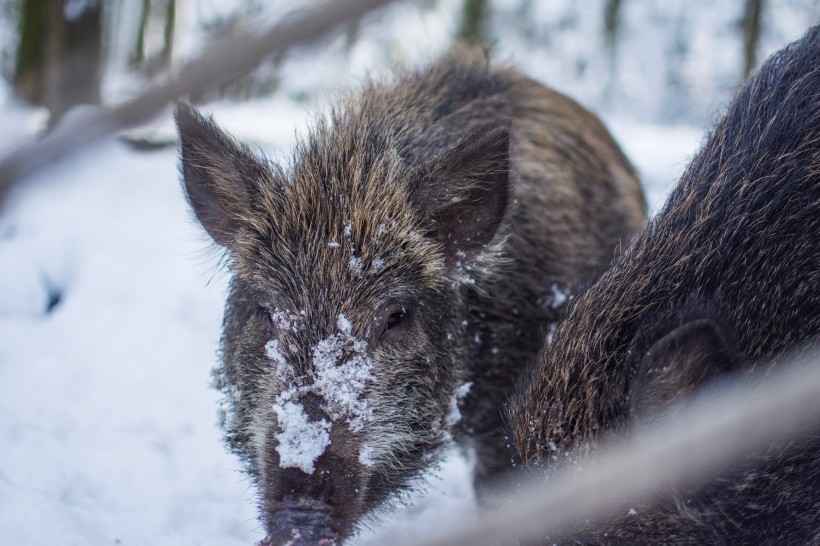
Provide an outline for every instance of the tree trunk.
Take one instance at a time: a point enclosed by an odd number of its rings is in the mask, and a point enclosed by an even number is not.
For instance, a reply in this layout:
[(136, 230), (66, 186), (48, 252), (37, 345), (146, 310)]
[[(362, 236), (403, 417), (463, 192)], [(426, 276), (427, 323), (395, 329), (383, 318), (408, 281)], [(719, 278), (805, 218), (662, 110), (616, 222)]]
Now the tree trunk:
[(174, 33), (176, 14), (176, 0), (164, 0), (160, 3), (149, 0), (142, 0), (142, 8), (134, 51), (131, 57), (131, 68), (142, 71), (145, 75), (152, 76), (170, 67), (173, 50)]
[(620, 16), (622, 4), (622, 0), (606, 0), (605, 4), (604, 19), (604, 42), (608, 58), (609, 72), (606, 84), (605, 93), (605, 100), (609, 103), (615, 90), (618, 71), (617, 62), (617, 50), (620, 22)]
[(756, 51), (760, 36), (760, 26), (763, 7), (763, 0), (746, 0), (745, 4), (743, 22), (744, 60), (744, 70), (743, 75), (745, 81), (754, 69), (756, 64)]
[(145, 35), (151, 9), (151, 4), (150, 0), (142, 0), (142, 4), (134, 49), (130, 58), (130, 66), (135, 69), (141, 67), (145, 58)]
[(60, 0), (23, 0), (20, 27), (21, 35), (14, 80), (17, 93), (29, 102), (47, 107), (51, 113), (51, 125), (71, 107), (80, 103), (100, 104), (100, 93), (102, 49), (102, 10), (100, 1), (75, 2)]
[(167, 0), (164, 29), (163, 34), (163, 46), (160, 55), (163, 63), (166, 68), (170, 66), (173, 45), (176, 7), (176, 0)]
[(72, 14), (66, 9), (61, 10), (63, 31), (60, 42), (58, 73), (54, 97), (49, 106), (53, 116), (59, 117), (75, 104), (99, 104), (102, 61), (102, 9), (100, 1), (87, 1)]
[(604, 18), (605, 45), (610, 58), (614, 58), (617, 44), (617, 39), (620, 17), (621, 0), (606, 0)]
[(462, 11), (462, 17), (457, 37), (458, 39), (471, 45), (475, 45), (487, 42), (486, 27), (489, 11), (489, 0), (464, 0)]
[(18, 95), (25, 100), (33, 104), (42, 105), (45, 101), (45, 73), (44, 66), (46, 61), (48, 30), (48, 13), (52, 8), (48, 0), (23, 0), (19, 24), (19, 33), (20, 39), (16, 56), (14, 79), (14, 86)]

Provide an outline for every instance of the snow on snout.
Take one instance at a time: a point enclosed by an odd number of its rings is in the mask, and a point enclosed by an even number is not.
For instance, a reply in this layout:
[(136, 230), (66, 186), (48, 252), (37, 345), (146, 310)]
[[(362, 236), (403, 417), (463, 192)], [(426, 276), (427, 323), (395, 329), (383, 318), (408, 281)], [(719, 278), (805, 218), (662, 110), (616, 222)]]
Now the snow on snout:
[[(353, 336), (351, 322), (341, 313), (336, 322), (338, 331), (317, 343), (312, 349), (312, 381), (293, 382), (292, 386), (278, 395), (273, 405), (281, 430), (276, 436), (281, 468), (296, 467), (311, 475), (316, 460), (331, 442), (330, 434), (333, 424), (345, 420), (352, 431), (359, 433), (372, 418), (372, 410), (365, 396), (366, 385), (372, 380), (373, 361), (367, 353), (367, 343)], [(324, 419), (312, 422), (299, 400), (306, 393), (315, 393), (323, 400), (322, 409), (331, 417), (331, 423)], [(266, 346), (268, 358), (277, 365), (277, 372), (283, 380), (291, 374), (286, 369), (284, 356), (279, 352), (277, 340), (270, 340)]]
[(364, 394), (367, 383), (373, 379), (372, 371), (373, 363), (367, 352), (367, 343), (354, 337), (351, 330), (351, 325), (344, 315), (340, 314), (336, 323), (340, 333), (332, 335), (318, 343), (313, 350), (313, 361), (314, 377), (313, 390), (325, 400), (325, 409), (334, 421), (344, 418), (354, 432), (362, 431), (365, 423), (372, 419), (372, 410), (369, 406)]
[(277, 449), (280, 459), (279, 467), (286, 468), (292, 467), (299, 468), (307, 474), (312, 474), (314, 470), (314, 464), (316, 460), (330, 443), (330, 434), (331, 424), (324, 419), (317, 421), (310, 421), (302, 405), (296, 402), (287, 401), (282, 403), (278, 401), (272, 406), (283, 431), (275, 435), (278, 442)]

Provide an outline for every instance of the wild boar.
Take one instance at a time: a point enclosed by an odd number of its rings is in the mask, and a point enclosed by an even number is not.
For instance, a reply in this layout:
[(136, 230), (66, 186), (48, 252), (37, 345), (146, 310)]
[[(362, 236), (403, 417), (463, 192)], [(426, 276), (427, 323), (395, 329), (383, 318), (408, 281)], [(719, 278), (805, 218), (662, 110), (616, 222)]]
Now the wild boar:
[[(631, 424), (658, 420), (677, 401), (714, 387), (716, 381), (768, 373), (797, 351), (817, 350), (820, 333), (820, 28), (814, 27), (801, 39), (772, 56), (741, 89), (690, 165), (664, 207), (608, 270), (568, 308), (568, 314), (509, 404), (509, 417), (516, 450), (527, 467), (548, 471), (593, 451), (595, 446), (622, 433)], [(549, 543), (780, 544), (820, 544), (820, 436), (810, 436), (787, 445), (779, 444), (738, 464), (732, 475), (696, 490), (671, 491), (657, 503), (636, 507), (635, 513), (560, 537), (548, 537)]]
[(225, 393), (223, 419), (228, 445), (244, 460), (258, 490), (261, 516), (271, 543), (319, 544), (342, 540), (351, 535), (362, 517), (409, 487), (451, 437), (476, 452), (475, 482), (479, 492), (510, 468), (511, 451), (502, 434), (502, 406), (526, 363), (534, 359), (571, 286), (598, 273), (644, 222), (645, 202), (633, 169), (599, 120), (574, 102), (509, 68), (492, 66), (483, 54), (457, 49), (423, 70), (401, 72), (390, 81), (370, 81), (340, 99), (296, 146), (290, 166), (282, 168), (254, 154), (187, 105), (176, 109), (184, 187), (196, 217), (214, 241), (226, 249), (232, 275), (215, 384)]

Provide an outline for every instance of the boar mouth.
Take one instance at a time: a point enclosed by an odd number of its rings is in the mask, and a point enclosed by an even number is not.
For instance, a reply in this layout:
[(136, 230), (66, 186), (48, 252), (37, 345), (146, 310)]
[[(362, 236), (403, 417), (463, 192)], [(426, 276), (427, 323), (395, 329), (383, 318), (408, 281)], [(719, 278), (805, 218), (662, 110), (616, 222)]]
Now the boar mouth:
[(339, 543), (339, 534), (333, 530), (333, 520), (330, 506), (322, 502), (314, 500), (283, 501), (270, 515), (268, 521), (269, 534), (267, 538), (259, 544), (263, 546), (277, 546), (281, 545), (304, 546), (331, 546)]

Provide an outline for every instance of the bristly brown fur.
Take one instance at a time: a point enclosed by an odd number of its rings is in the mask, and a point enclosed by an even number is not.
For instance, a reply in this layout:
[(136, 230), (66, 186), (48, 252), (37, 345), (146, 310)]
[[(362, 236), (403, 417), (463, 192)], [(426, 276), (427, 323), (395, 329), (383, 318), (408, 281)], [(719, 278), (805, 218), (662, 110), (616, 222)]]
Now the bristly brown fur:
[[(740, 91), (691, 164), (665, 206), (600, 279), (570, 309), (551, 343), (544, 347), (529, 378), (509, 405), (516, 450), (528, 467), (549, 469), (583, 454), (635, 422), (663, 412), (670, 403), (727, 374), (762, 374), (776, 366), (788, 352), (818, 345), (820, 327), (820, 27), (814, 27), (805, 37), (771, 57)], [(656, 504), (637, 508), (637, 514), (562, 537), (567, 543), (770, 544), (820, 544), (820, 438), (777, 447), (739, 466), (735, 475), (697, 491), (678, 491)]]
[[(481, 491), (509, 470), (512, 456), (501, 429), (501, 405), (561, 311), (559, 294), (591, 279), (644, 222), (645, 203), (634, 171), (599, 120), (576, 103), (509, 68), (495, 67), (481, 54), (458, 49), (423, 70), (401, 73), (389, 82), (369, 82), (341, 99), (296, 147), (287, 170), (265, 163), (187, 106), (177, 109), (183, 176), (189, 201), (204, 227), (229, 253), (234, 275), (225, 315), (221, 365), (215, 371), (215, 385), (225, 393), (224, 424), (229, 445), (245, 460), (260, 492), (260, 509), (272, 539), (290, 540), (281, 530), (303, 516), (308, 498), (313, 513), (330, 513), (331, 518), (312, 518), (317, 535), (338, 540), (351, 534), (361, 518), (404, 489), (433, 462), (450, 435), (477, 452), (476, 484)], [(351, 335), (367, 343), (373, 378), (362, 395), (373, 415), (362, 431), (334, 419), (328, 445), (312, 474), (281, 466), (275, 436), (282, 428), (271, 406), (297, 379), (307, 389), (315, 379), (315, 347), (336, 332), (341, 316), (351, 324)], [(313, 421), (330, 418), (323, 398), (312, 393), (300, 401)], [(287, 359), (287, 378), (265, 353), (265, 344), (274, 339)], [(271, 315), (286, 317), (287, 329), (270, 324)], [(357, 460), (366, 445), (372, 466)]]

